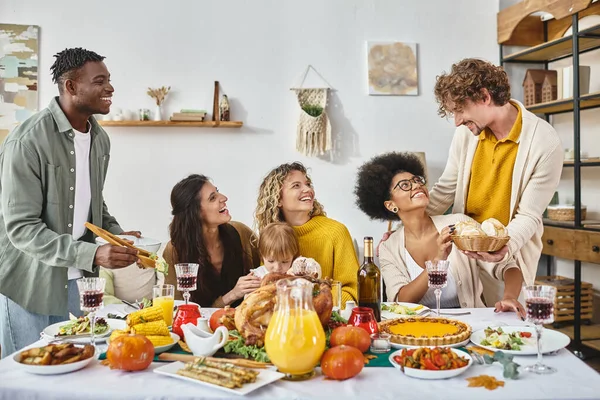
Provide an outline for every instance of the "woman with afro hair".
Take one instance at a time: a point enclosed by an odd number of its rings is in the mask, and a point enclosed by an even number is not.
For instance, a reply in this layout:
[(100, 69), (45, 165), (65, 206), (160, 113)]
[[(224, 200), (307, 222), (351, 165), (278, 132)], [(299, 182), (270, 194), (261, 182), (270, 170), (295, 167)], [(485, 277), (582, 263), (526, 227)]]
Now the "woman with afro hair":
[(483, 286), (480, 279), (480, 270), (485, 270), (494, 278), (505, 283), (503, 299), (495, 303), (495, 311), (516, 311), (522, 319), (526, 313), (518, 300), (523, 279), (521, 271), (511, 257), (497, 264), (486, 263), (468, 257), (455, 248), (450, 238), (454, 224), (471, 219), (463, 214), (429, 216), (426, 210), (429, 203), (429, 195), (424, 176), (424, 167), (418, 157), (409, 153), (390, 152), (373, 158), (359, 168), (355, 190), (357, 206), (372, 219), (385, 221), (400, 220), (402, 225), (380, 246), (379, 260), (388, 300), (423, 304), (435, 308), (435, 294), (428, 287), (428, 277), (425, 268), (425, 260), (450, 260), (448, 284), (442, 293), (441, 308), (463, 308), (485, 307), (482, 298)]

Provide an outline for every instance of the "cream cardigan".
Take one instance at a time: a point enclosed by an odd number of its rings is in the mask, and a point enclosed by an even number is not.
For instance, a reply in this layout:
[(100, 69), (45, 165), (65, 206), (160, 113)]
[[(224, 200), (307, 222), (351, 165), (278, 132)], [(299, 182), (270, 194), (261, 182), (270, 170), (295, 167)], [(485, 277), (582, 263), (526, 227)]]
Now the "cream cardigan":
[[(562, 171), (564, 158), (563, 148), (559, 136), (551, 125), (530, 112), (519, 101), (511, 100), (521, 108), (523, 122), (517, 155), (513, 171), (510, 210), (510, 221), (507, 228), (511, 239), (508, 245), (509, 251), (506, 257), (513, 257), (521, 269), (526, 284), (533, 284), (542, 248), (541, 237), (543, 233), (542, 215), (551, 200), (559, 182)], [(479, 141), (467, 127), (460, 126), (456, 130), (450, 149), (448, 162), (442, 175), (430, 192), (430, 203), (427, 209), (430, 215), (439, 215), (447, 211), (453, 203), (452, 213), (464, 213), (473, 158)], [(499, 288), (485, 287), (487, 303), (499, 298)]]
[[(450, 271), (456, 283), (458, 298), (462, 308), (486, 307), (482, 300), (483, 286), (480, 276), (480, 270), (484, 271), (498, 281), (502, 281), (506, 270), (517, 266), (512, 258), (507, 258), (498, 264), (484, 263), (470, 258), (462, 254), (454, 245), (448, 259), (451, 265)], [(381, 272), (385, 283), (388, 301), (396, 301), (398, 292), (402, 287), (411, 282), (405, 257), (405, 244), (404, 227), (400, 226), (386, 241), (381, 243), (379, 253), (379, 260)], [(431, 217), (439, 233), (446, 226), (462, 221), (471, 220), (468, 216), (461, 214), (451, 214)]]

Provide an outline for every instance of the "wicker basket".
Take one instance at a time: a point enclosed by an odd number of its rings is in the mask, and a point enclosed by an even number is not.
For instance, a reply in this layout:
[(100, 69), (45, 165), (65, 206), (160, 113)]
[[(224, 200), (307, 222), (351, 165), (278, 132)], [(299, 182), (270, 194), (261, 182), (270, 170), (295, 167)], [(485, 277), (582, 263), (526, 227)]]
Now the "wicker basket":
[[(575, 207), (567, 205), (557, 205), (553, 206), (548, 206), (547, 211), (547, 215), (549, 219), (556, 221), (574, 221), (575, 217)], [(581, 210), (581, 219), (585, 220), (587, 216), (587, 207), (582, 205)]]
[(451, 238), (457, 248), (464, 251), (483, 252), (494, 252), (502, 249), (507, 244), (511, 237), (477, 236), (464, 236), (452, 235)]

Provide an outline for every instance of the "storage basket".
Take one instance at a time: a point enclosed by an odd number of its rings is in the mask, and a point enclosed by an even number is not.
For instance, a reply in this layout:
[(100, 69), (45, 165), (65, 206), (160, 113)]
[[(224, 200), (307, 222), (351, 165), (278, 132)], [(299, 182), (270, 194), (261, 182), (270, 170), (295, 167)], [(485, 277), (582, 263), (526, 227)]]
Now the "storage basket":
[[(557, 292), (554, 304), (554, 322), (573, 321), (575, 312), (574, 299), (575, 294), (574, 289), (574, 283), (573, 279), (568, 278), (561, 276), (538, 276), (535, 280), (535, 284), (552, 286), (556, 288)], [(591, 320), (593, 313), (593, 288), (592, 284), (585, 282), (581, 282), (581, 319), (586, 320)]]
[[(547, 207), (547, 215), (549, 219), (556, 221), (574, 221), (575, 217), (575, 207), (571, 205), (553, 205)], [(582, 205), (581, 210), (581, 219), (585, 220), (587, 216), (587, 207)]]

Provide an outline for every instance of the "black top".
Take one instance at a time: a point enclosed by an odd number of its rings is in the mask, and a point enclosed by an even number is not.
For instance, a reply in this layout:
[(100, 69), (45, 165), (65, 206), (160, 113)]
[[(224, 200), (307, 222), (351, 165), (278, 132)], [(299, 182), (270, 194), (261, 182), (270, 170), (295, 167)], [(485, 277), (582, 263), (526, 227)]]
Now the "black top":
[[(190, 300), (197, 303), (202, 307), (211, 307), (214, 302), (219, 296), (223, 296), (235, 287), (239, 278), (249, 272), (244, 270), (243, 249), (240, 236), (236, 229), (230, 224), (224, 224), (219, 226), (219, 232), (220, 238), (223, 244), (224, 254), (220, 276), (213, 265), (206, 266), (209, 268), (203, 275), (200, 271), (204, 266), (200, 266), (198, 274), (199, 281), (197, 290), (192, 292)], [(232, 303), (230, 307), (235, 307), (242, 303), (243, 297)], [(204, 274), (206, 282), (199, 282)]]

